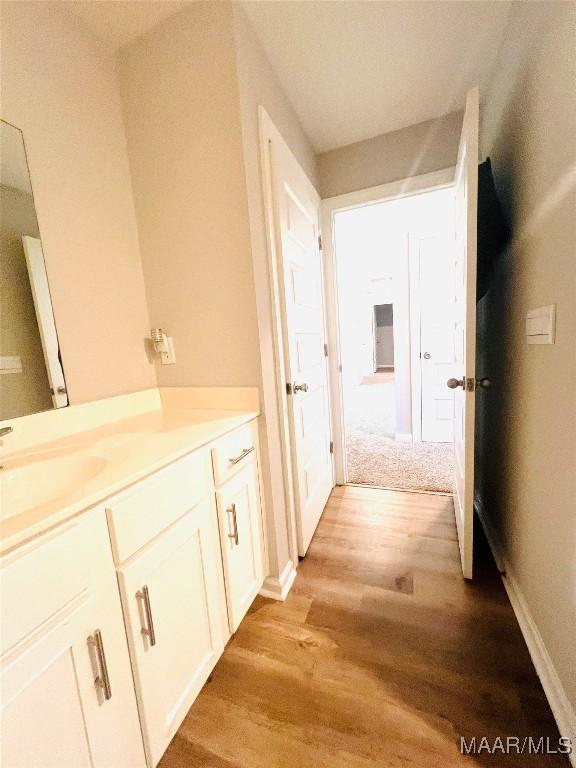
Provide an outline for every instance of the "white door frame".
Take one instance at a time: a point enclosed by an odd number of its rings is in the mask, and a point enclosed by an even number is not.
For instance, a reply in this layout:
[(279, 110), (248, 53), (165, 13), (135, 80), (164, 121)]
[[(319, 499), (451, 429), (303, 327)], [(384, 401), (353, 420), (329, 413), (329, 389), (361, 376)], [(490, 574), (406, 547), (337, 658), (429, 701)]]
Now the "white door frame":
[[(278, 245), (275, 234), (272, 171), (270, 159), (270, 143), (280, 135), (265, 109), (259, 106), (259, 133), (261, 170), (266, 228), (268, 283), (272, 325), (271, 332), (273, 346), (274, 364), (272, 369), (262, 366), (263, 395), (265, 412), (274, 412), (277, 418), (280, 435), (280, 455), (276, 457), (283, 480), (289, 546), (293, 569), (297, 568), (298, 558), (295, 507), (287, 396), (285, 386), (286, 377), (283, 347), (283, 336), (280, 292), (278, 274)], [(276, 458), (270, 454), (270, 464)]]
[[(267, 271), (266, 280), (269, 290), (269, 300), (271, 311), (271, 332), (274, 355), (274, 365), (272, 369), (263, 367), (262, 372), (263, 396), (266, 413), (275, 412), (279, 426), (280, 455), (269, 457), (270, 462), (281, 462), (280, 469), (283, 479), (289, 546), (293, 568), (297, 568), (299, 560), (298, 553), (296, 513), (294, 490), (294, 464), (291, 447), (289, 413), (286, 386), (286, 375), (285, 352), (288, 346), (280, 289), (279, 270), (283, 268), (280, 262), (281, 244), (278, 240), (278, 229), (275, 225), (275, 211), (273, 193), (273, 171), (270, 154), (270, 144), (276, 141), (286, 143), (264, 108), (259, 106), (259, 129), (261, 168), (267, 241)], [(327, 309), (325, 286), (321, 285), (325, 310)], [(324, 280), (324, 266), (322, 262), (321, 275)], [(329, 413), (331, 417), (332, 409), (329, 401)], [(323, 253), (321, 249), (320, 258), (323, 263)], [(330, 377), (328, 372), (328, 383), (330, 386)], [(333, 434), (333, 424), (329, 425)], [(324, 336), (327, 338), (327, 327)], [(284, 581), (281, 574), (280, 581)]]
[[(330, 398), (332, 414), (332, 430), (334, 447), (335, 481), (339, 486), (347, 482), (343, 413), (342, 366), (339, 331), (339, 314), (337, 288), (337, 270), (334, 239), (334, 214), (338, 212), (453, 186), (455, 167), (415, 176), (381, 185), (356, 191), (322, 200), (321, 206), (326, 305)], [(411, 332), (413, 319), (411, 314)]]

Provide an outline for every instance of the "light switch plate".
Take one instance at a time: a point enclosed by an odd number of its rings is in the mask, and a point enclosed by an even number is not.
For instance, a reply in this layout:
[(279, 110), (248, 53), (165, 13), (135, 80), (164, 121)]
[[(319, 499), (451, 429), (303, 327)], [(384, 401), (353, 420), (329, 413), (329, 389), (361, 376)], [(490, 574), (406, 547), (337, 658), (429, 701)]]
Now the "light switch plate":
[(552, 304), (528, 311), (526, 318), (526, 332), (528, 344), (555, 344), (556, 305)]

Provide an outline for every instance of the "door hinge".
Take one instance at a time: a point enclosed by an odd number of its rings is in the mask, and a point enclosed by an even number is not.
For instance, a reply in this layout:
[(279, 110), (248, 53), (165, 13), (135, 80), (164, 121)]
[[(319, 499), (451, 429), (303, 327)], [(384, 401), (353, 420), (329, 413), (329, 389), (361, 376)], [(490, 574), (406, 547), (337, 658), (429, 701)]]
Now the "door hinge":
[(327, 357), (328, 357), (328, 346), (325, 342), (324, 344), (324, 356)]
[(293, 388), (291, 383), (287, 381), (286, 386), (286, 391), (287, 395), (292, 395), (293, 393)]
[(330, 454), (333, 454), (334, 452), (334, 445), (333, 441), (330, 441), (330, 447), (329, 445), (330, 450)]
[(320, 233), (318, 236), (318, 244), (319, 250), (321, 250), (323, 249), (322, 236)]

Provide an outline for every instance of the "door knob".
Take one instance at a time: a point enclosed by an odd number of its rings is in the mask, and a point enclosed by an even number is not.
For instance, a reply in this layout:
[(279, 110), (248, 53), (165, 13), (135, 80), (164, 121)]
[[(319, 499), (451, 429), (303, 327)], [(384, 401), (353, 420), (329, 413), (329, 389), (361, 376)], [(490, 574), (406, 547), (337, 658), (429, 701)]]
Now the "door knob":
[(308, 386), (306, 383), (298, 384), (295, 383), (293, 386), (293, 392), (295, 393), (299, 391), (303, 392), (307, 392), (308, 390)]
[(429, 360), (427, 359), (431, 359), (431, 354), (429, 352), (425, 352), (423, 355), (423, 358)]
[(492, 381), (488, 378), (479, 378), (481, 379), (476, 379), (476, 388), (481, 388), (488, 389), (492, 387)]
[(460, 379), (453, 378), (449, 378), (446, 383), (449, 388), (451, 389), (455, 389), (459, 387), (465, 388), (465, 382), (464, 378)]

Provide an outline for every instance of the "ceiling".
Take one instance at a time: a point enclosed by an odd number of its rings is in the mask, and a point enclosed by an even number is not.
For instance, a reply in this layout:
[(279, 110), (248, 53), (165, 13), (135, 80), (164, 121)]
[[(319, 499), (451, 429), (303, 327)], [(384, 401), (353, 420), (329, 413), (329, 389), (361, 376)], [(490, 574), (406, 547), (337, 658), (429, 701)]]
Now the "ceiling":
[[(511, 4), (506, 0), (430, 0), (426, 2), (406, 0), (236, 0), (241, 2), (315, 150), (321, 152), (424, 121), (463, 107), (466, 90), (474, 84), (485, 90), (501, 43)], [(110, 49), (117, 50), (151, 29), (193, 0), (62, 0)]]
[(187, 5), (190, 0), (61, 0), (65, 6), (83, 21), (96, 37), (106, 44), (113, 50), (117, 50), (149, 31), (164, 20)]
[(316, 151), (321, 152), (424, 121), (463, 107), (466, 90), (473, 85), (486, 86), (499, 49), (511, 6), (510, 2), (441, 1), (419, 2), (391, 0), (285, 1), (269, 2), (246, 0), (243, 4), (261, 42)]

